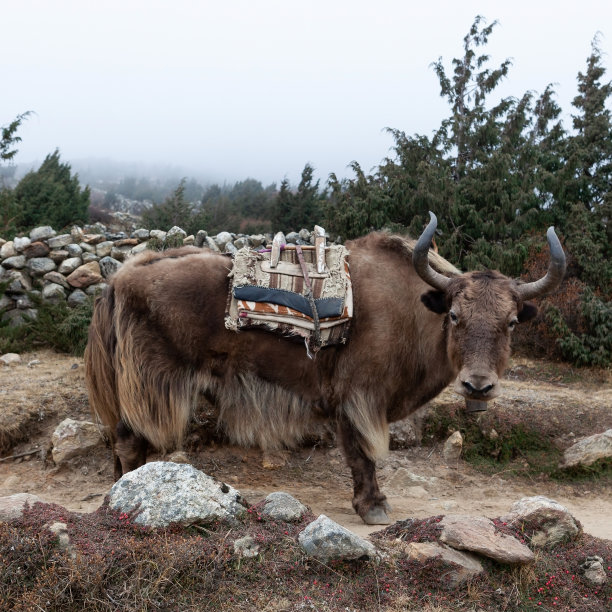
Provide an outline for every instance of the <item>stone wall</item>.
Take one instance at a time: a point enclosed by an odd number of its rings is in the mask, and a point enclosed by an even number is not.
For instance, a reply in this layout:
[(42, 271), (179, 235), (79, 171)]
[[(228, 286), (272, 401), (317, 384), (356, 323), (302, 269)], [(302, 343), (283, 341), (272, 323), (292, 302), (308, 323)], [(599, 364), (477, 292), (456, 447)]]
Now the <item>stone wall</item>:
[[(4, 295), (0, 296), (0, 312), (3, 320), (9, 320), (11, 325), (18, 325), (23, 322), (25, 316), (37, 316), (32, 295), (38, 295), (45, 301), (65, 301), (69, 306), (74, 307), (84, 302), (88, 295), (94, 295), (105, 287), (108, 279), (122, 264), (127, 258), (146, 249), (152, 239), (159, 245), (194, 245), (225, 253), (233, 253), (241, 247), (265, 248), (271, 243), (272, 235), (248, 235), (223, 232), (211, 237), (203, 229), (195, 235), (188, 236), (180, 227), (174, 227), (168, 232), (138, 228), (128, 232), (115, 232), (101, 224), (81, 228), (74, 226), (69, 233), (59, 234), (50, 226), (38, 227), (32, 230), (28, 236), (18, 237), (9, 241), (0, 238), (0, 282), (7, 285)], [(307, 230), (286, 234), (287, 243), (311, 244), (311, 233)]]

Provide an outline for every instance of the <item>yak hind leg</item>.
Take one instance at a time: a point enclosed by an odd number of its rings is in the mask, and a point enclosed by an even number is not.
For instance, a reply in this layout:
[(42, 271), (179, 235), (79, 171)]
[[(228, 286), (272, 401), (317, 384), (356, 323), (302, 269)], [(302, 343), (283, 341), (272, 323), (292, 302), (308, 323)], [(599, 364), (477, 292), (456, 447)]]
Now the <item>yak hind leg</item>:
[(114, 472), (115, 480), (118, 480), (123, 475), (145, 464), (149, 445), (148, 441), (143, 437), (136, 434), (121, 420), (117, 424), (115, 430), (115, 439), (113, 447), (114, 461)]
[(342, 418), (338, 428), (345, 456), (352, 473), (354, 492), (352, 504), (356, 512), (366, 524), (388, 524), (392, 523), (387, 514), (391, 509), (384, 494), (380, 491), (376, 476), (376, 466), (374, 461), (367, 456), (363, 449), (363, 443), (360, 435), (350, 422)]

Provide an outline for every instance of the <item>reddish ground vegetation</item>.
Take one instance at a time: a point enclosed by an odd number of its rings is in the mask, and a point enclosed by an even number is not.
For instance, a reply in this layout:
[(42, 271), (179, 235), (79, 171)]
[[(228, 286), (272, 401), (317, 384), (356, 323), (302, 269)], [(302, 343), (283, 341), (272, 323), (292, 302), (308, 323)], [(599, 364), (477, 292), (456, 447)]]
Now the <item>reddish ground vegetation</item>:
[[(386, 553), (382, 560), (322, 563), (305, 556), (297, 543), (298, 533), (315, 517), (309, 513), (295, 525), (274, 521), (261, 514), (261, 503), (250, 508), (246, 519), (237, 525), (214, 524), (187, 528), (147, 529), (134, 524), (132, 515), (111, 511), (105, 503), (93, 514), (75, 514), (55, 504), (36, 504), (25, 511), (22, 518), (0, 525), (0, 599), (5, 607), (16, 611), (129, 610), (290, 610), (307, 609), (331, 611), (420, 609), (425, 610), (607, 610), (612, 606), (612, 572), (607, 565), (608, 585), (600, 588), (588, 583), (578, 568), (587, 556), (599, 555), (609, 564), (612, 559), (612, 542), (585, 536), (549, 551), (537, 551), (534, 565), (516, 568), (485, 561), (486, 573), (469, 584), (453, 589), (440, 585), (440, 562), (419, 563), (393, 552), (396, 541), (431, 541), (437, 539), (439, 517), (402, 521), (374, 535), (375, 543)], [(234, 550), (234, 541), (249, 534), (261, 549), (255, 558), (241, 558)], [(57, 521), (66, 523), (73, 551), (61, 549), (47, 526)], [(518, 533), (500, 524), (500, 530)]]

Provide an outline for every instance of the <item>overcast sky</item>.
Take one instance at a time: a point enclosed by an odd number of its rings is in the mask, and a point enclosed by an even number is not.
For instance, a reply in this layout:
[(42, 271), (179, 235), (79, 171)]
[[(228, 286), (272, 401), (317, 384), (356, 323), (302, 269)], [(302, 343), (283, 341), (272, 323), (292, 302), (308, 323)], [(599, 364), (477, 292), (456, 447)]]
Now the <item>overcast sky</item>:
[(17, 114), (30, 109), (36, 113), (23, 125), (17, 163), (31, 163), (59, 148), (64, 161), (90, 157), (181, 166), (185, 172), (205, 180), (231, 182), (249, 177), (278, 184), (285, 176), (296, 185), (306, 161), (315, 167), (317, 176), (325, 180), (331, 171), (341, 176), (352, 175), (346, 166), (354, 159), (368, 172), (389, 154), (393, 141), (383, 128), (392, 127), (412, 133), (431, 134), (448, 111), (430, 63), (442, 57), (450, 73), (452, 57), (461, 57), (463, 39), (477, 13), (499, 22), (486, 50), (497, 62), (513, 57), (513, 66), (501, 93), (520, 97), (527, 89), (541, 93), (549, 82), (556, 83), (557, 99), (569, 119), (578, 71), (584, 71), (593, 36), (600, 30), (608, 79), (612, 78), (612, 4), (611, 0), (480, 2), (385, 0), (227, 0), (221, 1), (189, 0), (72, 0), (3, 0), (0, 12), (0, 126), (9, 123)]

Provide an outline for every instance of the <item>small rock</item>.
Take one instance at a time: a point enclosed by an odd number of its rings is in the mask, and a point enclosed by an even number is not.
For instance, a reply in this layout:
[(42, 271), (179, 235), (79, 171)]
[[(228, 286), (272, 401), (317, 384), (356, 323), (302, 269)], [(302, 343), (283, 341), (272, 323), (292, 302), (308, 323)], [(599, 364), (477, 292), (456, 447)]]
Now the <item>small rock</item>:
[(205, 239), (205, 245), (211, 250), (215, 252), (220, 252), (220, 250), (216, 243), (214, 239), (209, 236), (208, 235)]
[(234, 542), (234, 553), (241, 557), (246, 558), (250, 558), (254, 557), (258, 555), (260, 551), (259, 547), (251, 536), (246, 536), (239, 539)]
[(598, 556), (588, 556), (585, 561), (580, 566), (581, 571), (584, 573), (585, 578), (593, 584), (601, 586), (607, 582), (607, 575), (604, 566), (604, 559)]
[(43, 276), (43, 280), (59, 285), (65, 289), (70, 289), (70, 285), (66, 281), (64, 275), (54, 271), (52, 272), (48, 272)]
[(74, 550), (69, 537), (67, 525), (62, 522), (55, 522), (51, 524), (46, 526), (51, 532), (57, 535), (59, 548), (67, 552), (74, 558), (77, 556)]
[(78, 421), (68, 418), (59, 424), (52, 435), (52, 453), (53, 461), (58, 465), (76, 456), (87, 454), (92, 449), (104, 443), (99, 426), (93, 423), (85, 421)]
[(8, 258), (16, 256), (17, 252), (14, 246), (14, 241), (6, 241), (0, 248), (0, 260), (4, 260)]
[(534, 558), (533, 552), (526, 546), (513, 537), (496, 532), (495, 525), (490, 519), (483, 517), (474, 517), (458, 515), (446, 515), (439, 524), (443, 529), (439, 540), (456, 549), (472, 551), (500, 562), (510, 564), (531, 562)]
[(57, 250), (53, 250), (49, 252), (48, 257), (54, 261), (58, 265), (63, 261), (69, 257), (68, 251), (63, 249), (59, 249)]
[(69, 253), (70, 257), (79, 257), (83, 254), (83, 250), (81, 246), (78, 244), (70, 244), (65, 247), (67, 252)]
[(86, 293), (79, 289), (76, 289), (68, 296), (67, 301), (67, 305), (72, 308), (76, 307), (83, 304), (87, 302), (88, 297)]
[(168, 240), (177, 236), (183, 239), (187, 236), (187, 233), (181, 228), (177, 226), (173, 226), (170, 230), (169, 229), (166, 236), (166, 240)]
[(536, 526), (531, 539), (531, 544), (536, 547), (553, 546), (565, 540), (575, 538), (582, 530), (581, 525), (564, 506), (555, 501), (542, 496), (535, 496), (521, 499), (513, 504), (508, 514), (500, 517), (501, 521), (506, 522), (515, 527), (523, 528), (532, 526)]
[(135, 255), (142, 252), (146, 251), (148, 248), (148, 241), (146, 242), (142, 242), (136, 246), (133, 247), (130, 251), (130, 255)]
[(565, 451), (559, 468), (566, 469), (578, 466), (589, 466), (600, 459), (612, 457), (612, 429), (609, 429), (602, 433), (593, 435), (579, 440)]
[(257, 234), (255, 235), (251, 235), (249, 238), (251, 244), (252, 244), (253, 248), (257, 248), (262, 246), (265, 242), (266, 238), (263, 234)]
[(48, 255), (50, 250), (48, 246), (44, 242), (40, 241), (35, 241), (37, 242), (33, 242), (25, 248), (23, 253), (27, 258), (44, 257)]
[(111, 251), (113, 246), (113, 241), (104, 241), (95, 246), (95, 251), (97, 256), (101, 258), (105, 257), (110, 256)]
[(58, 268), (58, 272), (63, 275), (69, 275), (80, 266), (83, 264), (82, 260), (80, 256), (76, 257), (70, 257), (61, 262)]
[(150, 236), (150, 232), (148, 229), (144, 228), (138, 228), (131, 233), (132, 237), (136, 238), (139, 240), (148, 240)]
[(61, 285), (51, 282), (43, 287), (42, 294), (43, 300), (52, 302), (55, 301), (61, 301), (66, 298), (66, 294), (65, 289)]
[(97, 283), (89, 286), (85, 289), (85, 293), (88, 295), (97, 295), (100, 293), (108, 286), (107, 283), (101, 282), (102, 283)]
[(106, 240), (105, 235), (101, 233), (95, 234), (83, 234), (81, 240), (79, 244), (83, 247), (83, 243), (92, 246), (92, 247)]
[(404, 419), (404, 420), (396, 422), (390, 424), (389, 431), (390, 437), (389, 446), (390, 450), (394, 450), (403, 449), (415, 446), (417, 443), (417, 435), (413, 424), (410, 419)]
[(33, 290), (32, 289), (32, 282), (28, 275), (18, 270), (9, 270), (5, 275), (2, 282), (8, 282), (8, 286), (6, 290), (6, 294), (17, 294)]
[(463, 437), (459, 431), (456, 431), (445, 441), (442, 453), (444, 460), (449, 467), (456, 467), (460, 460), (461, 456), (463, 441)]
[(0, 522), (12, 520), (20, 517), (26, 504), (30, 505), (30, 506), (37, 502), (42, 502), (42, 499), (35, 495), (27, 493), (18, 493), (8, 496), (0, 497)]
[(181, 464), (191, 464), (190, 459), (184, 451), (177, 450), (172, 453), (167, 457), (167, 461), (174, 463)]
[(225, 252), (226, 246), (227, 244), (231, 243), (232, 239), (232, 234), (226, 231), (218, 233), (214, 240), (214, 241), (221, 252)]
[(291, 522), (300, 520), (304, 514), (308, 511), (308, 508), (302, 504), (290, 494), (283, 492), (273, 492), (266, 497), (264, 506), (262, 513), (276, 520)]
[(41, 276), (56, 269), (56, 264), (51, 258), (45, 257), (37, 257), (37, 258), (28, 259), (27, 266), (32, 276)]
[(6, 353), (0, 357), (0, 362), (4, 365), (8, 366), (17, 364), (21, 362), (21, 358), (19, 354), (13, 353)]
[(103, 280), (100, 267), (98, 262), (90, 262), (79, 267), (66, 278), (67, 282), (72, 286), (76, 288), (84, 288), (90, 285), (98, 283)]
[(32, 243), (29, 237), (16, 237), (13, 241), (14, 246), (15, 250), (19, 253), (23, 253), (27, 247)]
[(206, 241), (206, 237), (208, 236), (207, 232), (204, 230), (199, 230), (196, 235), (194, 241), (194, 246), (198, 247), (202, 247), (204, 245)]
[(56, 235), (56, 231), (52, 227), (48, 226), (41, 226), (31, 230), (30, 235), (30, 239), (32, 243), (37, 241), (48, 240)]
[(379, 556), (375, 548), (372, 544), (343, 527), (322, 514), (299, 534), (298, 540), (303, 550), (310, 556), (325, 562), (333, 559), (342, 560), (354, 560), (362, 557), (375, 558)]
[(23, 255), (17, 255), (6, 258), (2, 262), (2, 264), (5, 268), (10, 269), (19, 270), (23, 269), (26, 265), (26, 257)]
[(64, 235), (55, 236), (48, 239), (48, 244), (51, 249), (60, 249), (65, 246), (72, 243), (73, 241), (71, 234), (62, 234)]
[(420, 542), (407, 544), (406, 552), (409, 559), (413, 559), (423, 563), (431, 559), (439, 559), (449, 566), (447, 571), (442, 570), (440, 577), (442, 583), (451, 586), (455, 586), (464, 582), (482, 573), (483, 569), (482, 565), (476, 556), (469, 553), (461, 552), (437, 542)]
[(122, 266), (121, 262), (109, 256), (101, 258), (99, 262), (100, 271), (104, 279), (108, 279)]

